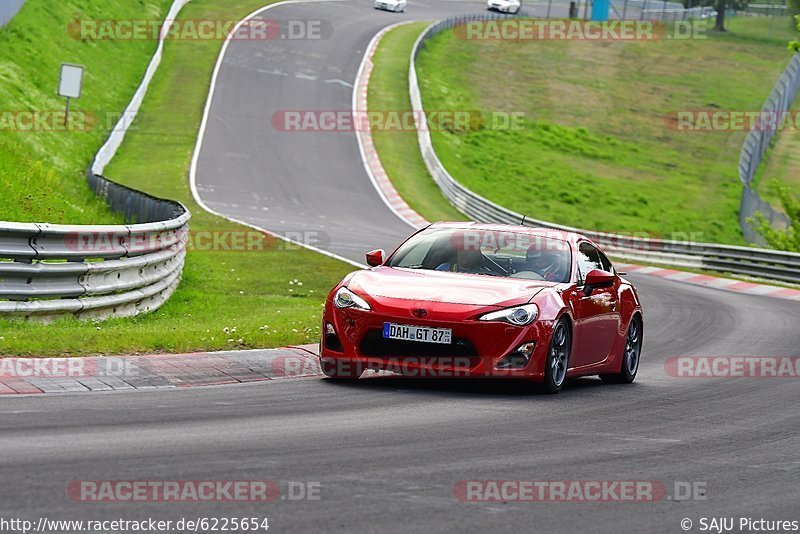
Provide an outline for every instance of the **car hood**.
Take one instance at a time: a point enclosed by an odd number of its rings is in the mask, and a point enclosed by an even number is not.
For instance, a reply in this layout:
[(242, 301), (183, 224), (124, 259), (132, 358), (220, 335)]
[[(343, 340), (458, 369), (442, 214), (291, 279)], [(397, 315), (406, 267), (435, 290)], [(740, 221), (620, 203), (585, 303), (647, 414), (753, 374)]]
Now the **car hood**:
[(347, 286), (359, 294), (377, 297), (481, 306), (510, 306), (528, 301), (543, 288), (557, 285), (551, 282), (446, 272), (383, 267), (378, 267), (373, 269), (358, 272), (348, 281)]

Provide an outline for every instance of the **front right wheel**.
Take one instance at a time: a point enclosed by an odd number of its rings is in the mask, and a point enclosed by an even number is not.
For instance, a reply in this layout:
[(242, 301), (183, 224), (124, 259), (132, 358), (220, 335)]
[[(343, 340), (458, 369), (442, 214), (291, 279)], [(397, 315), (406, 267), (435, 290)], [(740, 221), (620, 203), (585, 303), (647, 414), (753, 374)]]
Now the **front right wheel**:
[(545, 375), (541, 387), (547, 393), (555, 394), (561, 391), (566, 378), (571, 348), (571, 334), (568, 325), (564, 319), (560, 319), (555, 325), (551, 339), (547, 357), (545, 364)]
[(320, 360), (320, 366), (324, 375), (333, 380), (338, 381), (354, 381), (358, 379), (362, 373), (363, 369), (360, 364), (351, 362), (347, 360), (341, 360), (324, 358)]

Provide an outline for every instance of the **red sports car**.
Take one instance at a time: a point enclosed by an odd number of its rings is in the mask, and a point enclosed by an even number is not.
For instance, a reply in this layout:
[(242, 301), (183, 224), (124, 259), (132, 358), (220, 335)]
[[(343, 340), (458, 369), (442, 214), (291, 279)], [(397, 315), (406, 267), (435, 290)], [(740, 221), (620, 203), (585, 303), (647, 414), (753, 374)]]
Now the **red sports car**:
[(639, 367), (643, 329), (642, 309), (634, 286), (616, 271), (606, 256), (592, 241), (578, 234), (520, 226), (467, 223), (436, 223), (414, 234), (387, 257), (381, 249), (366, 254), (370, 269), (349, 273), (329, 294), (324, 308), (320, 357), (323, 373), (334, 379), (356, 379), (367, 369), (384, 370), (417, 377), (518, 377), (540, 382), (546, 392), (559, 392), (568, 376), (598, 375), (605, 381), (631, 383)]

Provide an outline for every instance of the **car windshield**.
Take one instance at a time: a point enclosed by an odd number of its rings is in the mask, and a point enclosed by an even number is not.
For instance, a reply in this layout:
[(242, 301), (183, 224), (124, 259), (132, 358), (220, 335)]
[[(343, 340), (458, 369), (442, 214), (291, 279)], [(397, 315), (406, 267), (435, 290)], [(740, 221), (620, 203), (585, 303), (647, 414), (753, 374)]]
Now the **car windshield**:
[(390, 259), (388, 265), (392, 267), (412, 269), (421, 269), (547, 281), (565, 283), (570, 281), (571, 261), (570, 246), (565, 241), (530, 234), (507, 231), (495, 231), (452, 228), (429, 228), (415, 235), (403, 244)]

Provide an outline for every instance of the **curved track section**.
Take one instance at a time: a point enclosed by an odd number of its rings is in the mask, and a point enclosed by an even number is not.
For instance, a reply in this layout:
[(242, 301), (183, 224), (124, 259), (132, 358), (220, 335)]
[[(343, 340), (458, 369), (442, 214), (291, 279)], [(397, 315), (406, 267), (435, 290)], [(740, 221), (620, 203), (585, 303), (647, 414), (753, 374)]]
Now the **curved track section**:
[(277, 5), (256, 15), (278, 20), (320, 20), (335, 29), (329, 39), (311, 40), (231, 41), (218, 67), (215, 90), (211, 96), (193, 178), (196, 196), (210, 209), (220, 214), (323, 249), (353, 261), (363, 262), (363, 252), (377, 247), (391, 248), (414, 229), (391, 210), (377, 193), (364, 168), (355, 135), (351, 132), (285, 132), (273, 127), (272, 117), (286, 111), (348, 111), (352, 109), (353, 84), (365, 51), (372, 37), (386, 26), (402, 20), (430, 20), (454, 14), (481, 10), (480, 2), (428, 2), (409, 5), (408, 13), (398, 14), (370, 9), (372, 1), (321, 2)]
[[(216, 388), (11, 399), (0, 404), (1, 494), (5, 517), (82, 519), (270, 516), (270, 525), (276, 532), (680, 532), (681, 518), (740, 516), (771, 519), (797, 519), (798, 383), (796, 379), (690, 379), (669, 377), (663, 363), (674, 355), (795, 355), (798, 351), (800, 306), (793, 302), (687, 285), (650, 276), (631, 276), (641, 291), (645, 313), (645, 346), (638, 380), (631, 386), (607, 386), (592, 378), (574, 381), (558, 396), (538, 396), (523, 384), (485, 381), (471, 383), (380, 378), (343, 386), (315, 378)], [(232, 44), (221, 68), (196, 177), (200, 195), (214, 209), (275, 232), (328, 231), (328, 250), (359, 261), (365, 248), (390, 247), (411, 229), (380, 202), (363, 169), (354, 137), (348, 134), (280, 134), (270, 130), (269, 117), (277, 108), (349, 109), (351, 90), (333, 79), (352, 84), (366, 43), (380, 28), (403, 17), (371, 10), (369, 1), (275, 7), (284, 18), (331, 18), (337, 31), (327, 43)], [(315, 481), (322, 484), (321, 500), (271, 503), (79, 503), (64, 494), (70, 480), (244, 480)], [(580, 480), (655, 480), (664, 482), (670, 495), (675, 481), (707, 483), (707, 499), (679, 502), (667, 498), (654, 503), (462, 503), (452, 495), (456, 482), (475, 479)], [(466, 9), (463, 2), (411, 2), (408, 15), (429, 19)]]

